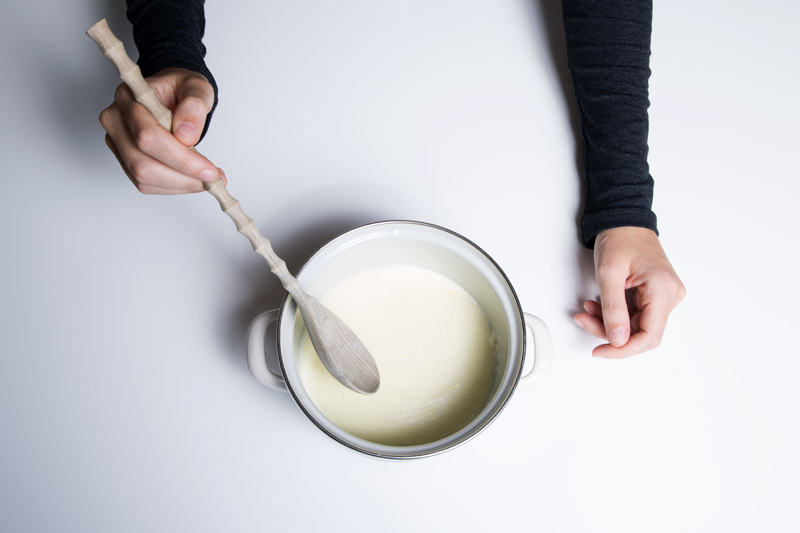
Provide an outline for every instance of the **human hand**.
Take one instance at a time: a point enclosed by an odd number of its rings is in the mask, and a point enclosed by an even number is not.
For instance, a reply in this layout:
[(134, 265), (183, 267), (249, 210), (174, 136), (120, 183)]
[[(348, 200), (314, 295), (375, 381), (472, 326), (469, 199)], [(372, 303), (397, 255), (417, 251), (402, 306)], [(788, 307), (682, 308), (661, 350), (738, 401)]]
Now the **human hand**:
[[(600, 302), (589, 300), (583, 305), (586, 311), (575, 316), (576, 323), (593, 335), (609, 342), (596, 347), (592, 352), (595, 357), (618, 359), (638, 354), (655, 348), (660, 344), (667, 322), (668, 315), (684, 298), (686, 290), (670, 264), (655, 233), (651, 229), (632, 227), (620, 227), (606, 230), (598, 234), (594, 250), (596, 277), (601, 293)], [(626, 298), (626, 291), (635, 291), (635, 303), (630, 310)]]
[(198, 142), (204, 127), (207, 114), (212, 108), (214, 100), (214, 89), (203, 75), (184, 69), (168, 68), (147, 79), (148, 83), (153, 87), (162, 103), (173, 112), (172, 133), (165, 130), (147, 110), (135, 100), (133, 93), (124, 83), (117, 88), (114, 102), (100, 114), (100, 121), (107, 133), (105, 139), (107, 145), (114, 154), (128, 177), (141, 193), (148, 194), (174, 194), (198, 192), (205, 190), (204, 182), (214, 182), (218, 175), (226, 181), (224, 173), (206, 158), (189, 148)]

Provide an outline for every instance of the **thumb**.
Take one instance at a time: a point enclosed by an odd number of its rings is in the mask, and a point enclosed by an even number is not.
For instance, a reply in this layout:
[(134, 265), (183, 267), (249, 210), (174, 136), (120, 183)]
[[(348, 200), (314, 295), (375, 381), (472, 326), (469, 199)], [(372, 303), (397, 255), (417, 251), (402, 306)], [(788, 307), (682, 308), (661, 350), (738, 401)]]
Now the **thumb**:
[(194, 146), (199, 140), (206, 122), (207, 115), (213, 107), (214, 97), (213, 87), (205, 78), (198, 76), (190, 76), (183, 80), (177, 88), (177, 104), (173, 116), (173, 134), (184, 146)]
[(626, 276), (626, 270), (598, 270), (597, 279), (600, 290), (603, 321), (609, 343), (613, 346), (620, 347), (626, 344), (629, 340), (631, 326), (625, 294)]

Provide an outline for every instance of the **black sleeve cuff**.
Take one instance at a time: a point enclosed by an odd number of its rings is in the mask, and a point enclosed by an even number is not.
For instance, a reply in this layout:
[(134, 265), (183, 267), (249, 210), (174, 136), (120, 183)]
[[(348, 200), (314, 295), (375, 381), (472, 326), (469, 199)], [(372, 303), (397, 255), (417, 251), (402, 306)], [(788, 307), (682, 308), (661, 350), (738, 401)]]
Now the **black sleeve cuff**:
[(650, 229), (658, 234), (656, 216), (650, 209), (642, 208), (615, 208), (607, 210), (593, 213), (587, 213), (582, 217), (581, 224), (581, 236), (583, 244), (589, 248), (593, 248), (598, 234), (604, 230), (619, 227), (638, 227)]

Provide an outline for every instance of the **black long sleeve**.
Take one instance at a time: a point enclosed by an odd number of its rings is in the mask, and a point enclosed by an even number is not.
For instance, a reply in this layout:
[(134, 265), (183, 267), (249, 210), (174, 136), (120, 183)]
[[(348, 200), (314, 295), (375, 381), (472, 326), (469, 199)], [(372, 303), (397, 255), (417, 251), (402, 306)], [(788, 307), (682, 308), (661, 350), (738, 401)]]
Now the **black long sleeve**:
[(133, 38), (139, 52), (138, 64), (145, 78), (166, 68), (174, 67), (187, 69), (204, 75), (213, 86), (215, 95), (214, 106), (207, 116), (202, 138), (208, 130), (212, 114), (218, 103), (218, 88), (214, 78), (204, 61), (206, 50), (202, 42), (205, 29), (204, 0), (127, 0), (127, 16), (133, 27)]
[(652, 211), (653, 182), (647, 161), (648, 113), (648, 91), (652, 6), (652, 0), (561, 0), (567, 43), (568, 62), (578, 103), (583, 150), (583, 166), (586, 190), (586, 203), (581, 222), (582, 242), (591, 248), (598, 233), (606, 229), (623, 226), (637, 226), (657, 231), (655, 215)]

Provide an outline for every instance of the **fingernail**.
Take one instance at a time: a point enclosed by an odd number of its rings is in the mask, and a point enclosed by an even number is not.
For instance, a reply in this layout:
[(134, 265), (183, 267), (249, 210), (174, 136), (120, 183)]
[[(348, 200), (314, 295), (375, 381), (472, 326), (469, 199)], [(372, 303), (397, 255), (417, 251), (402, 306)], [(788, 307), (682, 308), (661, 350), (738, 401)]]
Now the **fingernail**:
[(206, 182), (210, 182), (215, 181), (217, 177), (216, 173), (209, 169), (203, 169), (200, 174), (199, 177), (202, 181)]
[(198, 130), (196, 126), (192, 123), (182, 122), (177, 127), (175, 131), (176, 135), (184, 139), (192, 141), (196, 138), (198, 134)]
[(609, 343), (613, 346), (617, 347), (622, 346), (625, 342), (625, 330), (622, 328), (617, 328), (608, 332)]
[(579, 319), (577, 315), (574, 318), (575, 323), (582, 328), (584, 328), (584, 326), (583, 322)]

